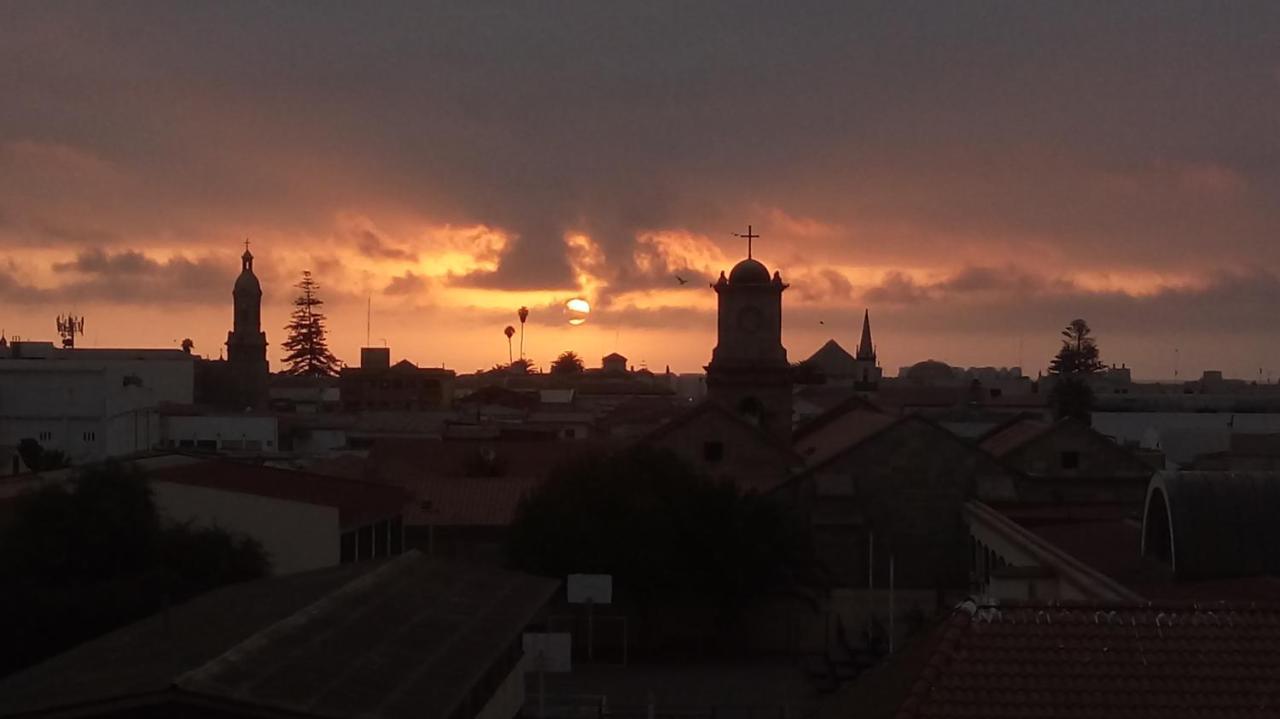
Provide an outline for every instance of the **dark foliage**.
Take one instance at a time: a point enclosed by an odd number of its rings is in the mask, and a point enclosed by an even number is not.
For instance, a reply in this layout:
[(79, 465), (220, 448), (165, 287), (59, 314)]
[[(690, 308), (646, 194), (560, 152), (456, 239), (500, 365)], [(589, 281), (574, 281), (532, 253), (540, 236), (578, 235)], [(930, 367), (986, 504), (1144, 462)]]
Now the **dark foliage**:
[(23, 438), (19, 443), (17, 448), (20, 458), (29, 471), (35, 472), (50, 471), (66, 467), (71, 464), (65, 453), (59, 450), (46, 450), (35, 438)]
[(1098, 373), (1104, 369), (1095, 340), (1091, 335), (1091, 330), (1086, 321), (1082, 319), (1075, 319), (1062, 332), (1062, 346), (1051, 362), (1049, 368), (1049, 375), (1089, 375)]
[(295, 308), (286, 328), (288, 335), (282, 346), (287, 353), (282, 361), (286, 365), (283, 373), (296, 376), (325, 377), (337, 376), (341, 363), (330, 351), (327, 345), (325, 317), (318, 308), (325, 303), (317, 295), (319, 287), (309, 271), (304, 271), (302, 280), (295, 286), (302, 292), (294, 301)]
[(1082, 319), (1075, 319), (1062, 332), (1062, 347), (1050, 363), (1049, 374), (1055, 377), (1049, 399), (1058, 419), (1069, 417), (1089, 423), (1095, 398), (1087, 378), (1102, 371), (1105, 367), (1100, 358), (1099, 350), (1086, 321)]
[(1094, 403), (1094, 392), (1084, 379), (1078, 376), (1064, 376), (1056, 380), (1049, 394), (1049, 401), (1056, 419), (1071, 418), (1091, 424), (1091, 414)]
[(550, 369), (550, 374), (575, 374), (582, 373), (584, 369), (584, 361), (572, 350), (561, 353), (551, 364)]
[(618, 594), (643, 606), (690, 604), (715, 608), (726, 621), (761, 596), (817, 585), (822, 580), (806, 527), (783, 505), (768, 497), (740, 493), (731, 485), (706, 480), (673, 454), (640, 446), (623, 452), (580, 459), (556, 469), (549, 481), (522, 502), (510, 532), (509, 557), (515, 568), (560, 578), (576, 572), (613, 574)]
[(87, 470), (68, 486), (48, 486), (20, 498), (12, 521), (0, 535), (0, 628), (5, 640), (0, 651), (0, 675), (6, 674), (63, 651), (75, 645), (212, 588), (265, 575), (269, 567), (263, 548), (252, 540), (236, 538), (222, 530), (162, 525), (145, 478), (113, 464)]

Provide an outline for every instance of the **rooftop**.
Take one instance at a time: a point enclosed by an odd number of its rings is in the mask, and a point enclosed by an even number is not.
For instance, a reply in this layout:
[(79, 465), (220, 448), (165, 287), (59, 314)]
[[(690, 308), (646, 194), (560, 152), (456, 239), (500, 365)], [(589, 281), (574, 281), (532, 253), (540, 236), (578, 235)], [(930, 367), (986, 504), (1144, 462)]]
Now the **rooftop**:
[(240, 493), (332, 507), (339, 510), (339, 522), (342, 528), (358, 527), (403, 513), (411, 497), (401, 489), (381, 484), (307, 472), (223, 460), (182, 457), (162, 457), (167, 461), (161, 464), (153, 460), (141, 460), (136, 464), (150, 480), (204, 487)]
[(938, 628), (855, 685), (837, 704), (850, 717), (1082, 717), (1274, 717), (1280, 709), (1280, 679), (1273, 670), (1280, 665), (1280, 605), (1163, 603), (989, 604), (968, 601), (958, 606)]
[(191, 701), (254, 711), (283, 711), (299, 717), (448, 717), (493, 666), (499, 665), (520, 632), (555, 592), (558, 582), (501, 570), (429, 560), (415, 551), (390, 560), (353, 564), (226, 587), (92, 641), (55, 658), (0, 681), (0, 716), (48, 716), (65, 709)]

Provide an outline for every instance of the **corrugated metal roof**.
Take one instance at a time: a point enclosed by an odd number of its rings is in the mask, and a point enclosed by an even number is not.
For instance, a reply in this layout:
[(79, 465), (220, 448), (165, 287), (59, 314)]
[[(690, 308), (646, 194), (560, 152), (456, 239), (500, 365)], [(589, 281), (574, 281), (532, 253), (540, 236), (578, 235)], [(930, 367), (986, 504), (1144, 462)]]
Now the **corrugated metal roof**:
[(72, 707), (91, 713), (94, 704), (133, 699), (141, 702), (189, 697), (234, 703), (241, 708), (287, 711), (306, 717), (353, 717), (386, 718), (448, 717), (518, 637), (522, 629), (548, 601), (559, 583), (551, 580), (474, 565), (443, 563), (413, 552), (385, 562), (366, 562), (226, 587), (85, 644), (54, 659), (0, 681), (0, 715), (41, 714)]

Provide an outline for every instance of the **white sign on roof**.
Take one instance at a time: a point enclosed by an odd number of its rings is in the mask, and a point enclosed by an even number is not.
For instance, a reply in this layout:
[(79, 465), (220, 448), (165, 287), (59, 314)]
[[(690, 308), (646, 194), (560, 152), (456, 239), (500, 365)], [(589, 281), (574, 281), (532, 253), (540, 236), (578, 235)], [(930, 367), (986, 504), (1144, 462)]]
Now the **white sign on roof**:
[(567, 598), (570, 603), (577, 603), (610, 604), (612, 599), (612, 576), (605, 574), (570, 574), (567, 579)]

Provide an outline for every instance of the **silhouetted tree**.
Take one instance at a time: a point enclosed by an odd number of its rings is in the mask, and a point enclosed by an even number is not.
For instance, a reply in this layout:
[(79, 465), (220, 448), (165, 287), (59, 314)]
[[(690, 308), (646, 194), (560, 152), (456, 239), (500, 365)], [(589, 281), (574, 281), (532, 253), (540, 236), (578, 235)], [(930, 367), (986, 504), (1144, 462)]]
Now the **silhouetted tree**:
[(581, 373), (584, 369), (584, 365), (583, 361), (573, 350), (562, 352), (552, 363), (550, 369), (550, 374), (570, 374)]
[(0, 631), (0, 675), (14, 671), (122, 625), (159, 611), (167, 603), (176, 603), (223, 584), (264, 576), (269, 567), (264, 551), (254, 540), (233, 537), (223, 530), (162, 523), (145, 479), (114, 464), (88, 469), (68, 485), (49, 485), (19, 498), (12, 519), (0, 535)]
[(1091, 335), (1091, 330), (1086, 321), (1082, 319), (1074, 319), (1062, 332), (1062, 347), (1049, 365), (1049, 375), (1085, 376), (1095, 374), (1103, 370), (1104, 366), (1100, 360), (1099, 351), (1095, 340)]
[(332, 377), (337, 375), (341, 363), (327, 348), (325, 317), (318, 309), (323, 303), (317, 294), (319, 288), (309, 271), (304, 271), (302, 280), (296, 286), (301, 292), (294, 302), (295, 308), (291, 315), (291, 322), (285, 327), (289, 334), (282, 346), (288, 353), (283, 360), (286, 367), (283, 373), (296, 376)]
[(558, 578), (576, 572), (613, 574), (619, 595), (645, 608), (667, 605), (701, 605), (716, 609), (722, 628), (730, 625), (742, 610), (761, 597), (820, 584), (822, 578), (806, 527), (789, 509), (772, 498), (739, 492), (732, 484), (711, 482), (670, 452), (638, 446), (618, 453), (582, 458), (555, 469), (547, 482), (521, 501), (509, 535), (509, 557), (513, 567)]
[(1093, 392), (1088, 382), (1088, 378), (1104, 369), (1096, 342), (1086, 321), (1082, 319), (1074, 319), (1062, 332), (1062, 346), (1050, 364), (1049, 373), (1054, 379), (1049, 399), (1057, 418), (1072, 417), (1090, 423), (1094, 397)]

